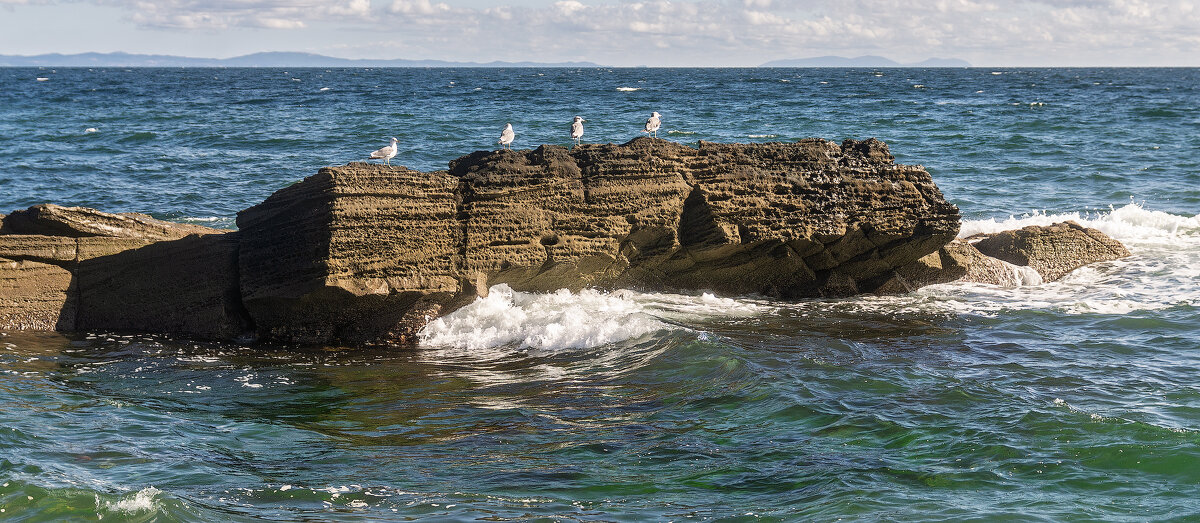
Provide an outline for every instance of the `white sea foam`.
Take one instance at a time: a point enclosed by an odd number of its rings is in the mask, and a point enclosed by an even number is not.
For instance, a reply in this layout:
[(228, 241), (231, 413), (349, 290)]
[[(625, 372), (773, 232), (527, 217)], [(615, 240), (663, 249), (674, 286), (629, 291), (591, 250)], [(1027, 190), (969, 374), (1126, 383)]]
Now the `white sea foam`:
[(86, 129), (85, 129), (84, 133), (86, 134), (99, 132), (98, 128), (90, 127)]
[(775, 138), (779, 136), (775, 134), (752, 134), (750, 135), (746, 135), (750, 138)]
[(629, 87), (617, 87), (616, 90), (622, 92), (632, 92), (641, 90), (643, 88)]
[(666, 329), (687, 329), (676, 322), (700, 317), (753, 315), (769, 309), (753, 302), (718, 297), (708, 294), (693, 296), (663, 293), (642, 293), (625, 290), (607, 292), (588, 289), (573, 293), (564, 289), (551, 293), (529, 293), (514, 291), (508, 285), (500, 284), (490, 288), (488, 296), (428, 324), (420, 333), (421, 345), (427, 348), (445, 348), (475, 351), (503, 346), (551, 351), (586, 348), (625, 341)]
[(627, 340), (666, 328), (666, 324), (645, 312), (643, 306), (630, 298), (629, 293), (607, 293), (591, 290), (574, 293), (564, 290), (547, 294), (522, 293), (502, 284), (491, 287), (488, 296), (430, 323), (420, 332), (421, 344), (430, 347), (448, 347), (473, 350), (509, 345), (547, 350), (590, 347)]
[[(162, 492), (158, 489), (151, 486), (139, 491), (133, 495), (119, 500), (115, 502), (104, 502), (102, 507), (109, 511), (127, 514), (132, 514), (156, 510), (157, 504), (156, 496)], [(100, 502), (98, 499), (97, 504), (99, 509)]]
[[(1179, 216), (1130, 204), (1101, 213), (1056, 213), (1036, 212), (1004, 219), (966, 220), (961, 235), (1016, 229), (1028, 225), (1047, 225), (1067, 220), (1098, 229), (1123, 242), (1134, 255), (1128, 258), (1083, 267), (1054, 282), (1043, 283), (1035, 271), (1025, 267), (1012, 267), (1019, 285), (1010, 287), (970, 283), (951, 283), (926, 287), (908, 295), (883, 297), (866, 296), (842, 300), (822, 300), (794, 303), (701, 295), (584, 290), (579, 292), (527, 293), (515, 291), (505, 285), (493, 286), (488, 296), (431, 323), (420, 334), (422, 346), (452, 357), (497, 355), (492, 350), (556, 351), (589, 348), (632, 340), (662, 330), (688, 331), (696, 322), (716, 318), (744, 318), (774, 314), (783, 309), (799, 309), (808, 314), (830, 309), (868, 310), (888, 314), (918, 313), (994, 315), (1013, 310), (1052, 310), (1067, 314), (1120, 315), (1187, 304), (1200, 305), (1200, 216)], [(248, 376), (239, 379), (246, 387), (251, 381)]]
[(1031, 225), (1046, 225), (1071, 220), (1099, 230), (1123, 243), (1133, 253), (1129, 258), (1082, 267), (1054, 282), (1008, 289), (985, 285), (952, 283), (927, 287), (916, 293), (948, 309), (964, 312), (992, 313), (1012, 309), (1052, 309), (1071, 314), (1126, 314), (1138, 311), (1162, 309), (1183, 304), (1200, 306), (1200, 216), (1181, 216), (1147, 209), (1140, 205), (1131, 203), (1121, 207), (1092, 214), (1035, 212), (1000, 220), (965, 220), (959, 237), (1017, 229)]
[(1189, 217), (1174, 215), (1165, 212), (1148, 210), (1136, 203), (1130, 203), (1118, 208), (1112, 208), (1107, 212), (1098, 212), (1093, 214), (1069, 213), (1048, 214), (1044, 211), (1035, 211), (1019, 216), (1011, 216), (1005, 219), (964, 220), (959, 234), (959, 238), (981, 233), (992, 233), (1035, 225), (1044, 226), (1069, 220), (1097, 229), (1122, 242), (1160, 241), (1186, 241), (1190, 237), (1200, 238), (1200, 216)]

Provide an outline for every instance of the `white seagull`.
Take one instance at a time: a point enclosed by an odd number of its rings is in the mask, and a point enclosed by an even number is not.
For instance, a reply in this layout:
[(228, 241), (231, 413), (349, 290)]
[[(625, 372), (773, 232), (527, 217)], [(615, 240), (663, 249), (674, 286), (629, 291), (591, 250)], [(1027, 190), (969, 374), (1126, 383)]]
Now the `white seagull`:
[(649, 135), (652, 133), (655, 138), (657, 138), (657, 131), (661, 126), (660, 114), (655, 111), (646, 121), (643, 132), (647, 133)]
[(398, 151), (398, 145), (397, 147), (398, 139), (392, 136), (390, 145), (379, 149), (370, 154), (369, 159), (385, 159), (385, 161), (390, 167), (390, 159), (396, 156)]
[(571, 125), (571, 138), (575, 140), (575, 145), (579, 145), (584, 132), (583, 124), (586, 120), (579, 116), (575, 116), (572, 124)]
[(515, 133), (511, 124), (512, 123), (508, 123), (502, 132), (499, 139), (498, 143), (507, 148), (511, 145), (515, 137)]

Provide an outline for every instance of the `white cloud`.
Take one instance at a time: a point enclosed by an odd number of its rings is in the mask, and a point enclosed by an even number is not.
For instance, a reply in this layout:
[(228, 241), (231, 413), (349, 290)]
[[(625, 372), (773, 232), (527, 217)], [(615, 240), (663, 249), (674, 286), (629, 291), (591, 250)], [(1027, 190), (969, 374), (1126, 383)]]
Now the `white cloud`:
[[(392, 0), (373, 4), (368, 0), (317, 1), (251, 0), (81, 0), (123, 8), (137, 25), (154, 28), (209, 31), (240, 27), (293, 31), (311, 30), (315, 25), (344, 27), (354, 34), (376, 34), (373, 44), (387, 43), (397, 32), (404, 34), (403, 50), (410, 58), (545, 60), (580, 59), (622, 65), (754, 65), (771, 59), (836, 54), (880, 54), (901, 60), (956, 56), (982, 64), (1003, 62), (1055, 64), (1116, 62), (1131, 65), (1147, 62), (1138, 57), (1171, 57), (1198, 66), (1200, 51), (1200, 11), (1193, 0), (840, 0), (563, 0), (540, 3), (523, 2), (477, 7), (459, 0)], [(0, 0), (6, 7), (47, 0)], [(325, 45), (332, 49), (345, 42), (332, 41)]]
[(433, 3), (428, 0), (394, 0), (390, 8), (390, 12), (412, 15), (432, 15), (446, 13), (451, 11), (451, 7), (445, 3)]
[(95, 0), (97, 4), (122, 7), (130, 11), (130, 19), (139, 26), (166, 29), (196, 29), (217, 30), (235, 27), (252, 27), (274, 29), (301, 29), (307, 27), (309, 22), (330, 19), (335, 20), (362, 19), (369, 15), (371, 9), (369, 0), (344, 0), (329, 2), (317, 0), (288, 1), (282, 0), (175, 0), (157, 1)]

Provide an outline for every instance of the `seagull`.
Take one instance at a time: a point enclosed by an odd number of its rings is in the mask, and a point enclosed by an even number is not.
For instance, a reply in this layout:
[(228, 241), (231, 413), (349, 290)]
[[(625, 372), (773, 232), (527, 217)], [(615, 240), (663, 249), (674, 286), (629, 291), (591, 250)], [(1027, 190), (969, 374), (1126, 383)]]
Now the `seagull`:
[(396, 156), (398, 151), (398, 145), (397, 147), (398, 139), (392, 136), (390, 145), (379, 149), (370, 154), (369, 159), (385, 159), (385, 161), (390, 167), (390, 159)]
[(511, 124), (512, 123), (508, 123), (502, 132), (498, 143), (507, 148), (511, 145), (515, 137), (515, 133)]
[(661, 127), (660, 114), (655, 111), (646, 121), (643, 132), (647, 133), (648, 135), (652, 133), (655, 138), (657, 138), (657, 130)]
[(583, 124), (586, 120), (579, 116), (575, 116), (572, 124), (571, 125), (571, 136), (574, 140), (576, 145), (580, 145), (580, 140), (584, 132)]

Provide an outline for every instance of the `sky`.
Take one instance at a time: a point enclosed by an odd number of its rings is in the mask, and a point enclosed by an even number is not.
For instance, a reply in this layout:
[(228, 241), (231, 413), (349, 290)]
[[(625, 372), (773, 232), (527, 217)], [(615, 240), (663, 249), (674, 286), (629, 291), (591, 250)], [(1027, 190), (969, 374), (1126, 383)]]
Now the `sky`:
[(301, 51), (346, 58), (395, 58), (464, 61), (588, 61), (611, 66), (755, 66), (771, 60), (832, 55), (842, 56), (879, 55), (907, 64), (933, 57), (963, 59), (977, 66), (1200, 66), (1200, 0), (501, 0), (493, 3), (476, 0), (160, 0), (0, 0), (0, 54), (29, 55), (48, 53), (116, 52), (223, 58), (264, 51)]

